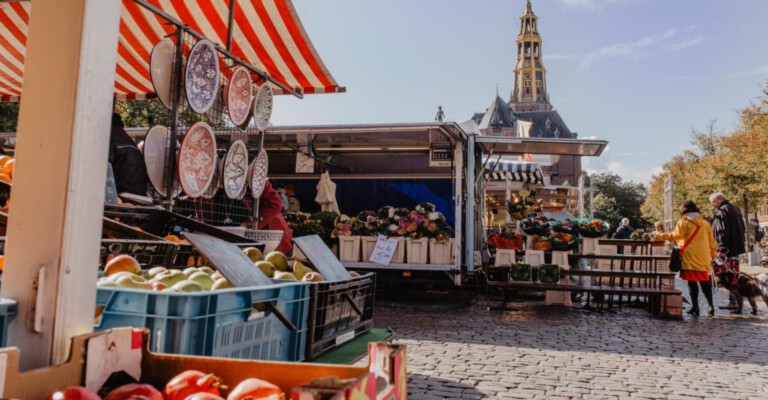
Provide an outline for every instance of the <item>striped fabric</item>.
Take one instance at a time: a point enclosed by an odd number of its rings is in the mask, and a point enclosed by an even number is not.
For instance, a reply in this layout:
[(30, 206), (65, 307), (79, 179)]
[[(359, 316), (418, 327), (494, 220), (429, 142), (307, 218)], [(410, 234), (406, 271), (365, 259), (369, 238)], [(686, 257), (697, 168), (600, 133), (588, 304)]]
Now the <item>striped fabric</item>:
[(493, 161), (489, 161), (486, 166), (485, 178), (489, 180), (507, 180), (528, 183), (538, 183), (540, 184), (544, 182), (543, 175), (538, 163), (530, 162), (500, 161), (497, 163)]
[[(330, 93), (342, 91), (319, 57), (302, 26), (291, 0), (236, 0), (235, 5), (232, 53), (289, 87), (300, 87), (305, 94), (320, 93)], [(123, 0), (123, 6), (121, 14), (115, 94), (120, 98), (141, 99), (154, 92), (149, 73), (149, 58), (153, 45), (174, 31), (174, 27), (131, 0)], [(28, 25), (33, 2), (0, 2), (0, 101), (14, 101), (21, 95)], [(190, 28), (222, 46), (226, 45), (230, 0), (147, 0), (147, 2), (188, 24)]]

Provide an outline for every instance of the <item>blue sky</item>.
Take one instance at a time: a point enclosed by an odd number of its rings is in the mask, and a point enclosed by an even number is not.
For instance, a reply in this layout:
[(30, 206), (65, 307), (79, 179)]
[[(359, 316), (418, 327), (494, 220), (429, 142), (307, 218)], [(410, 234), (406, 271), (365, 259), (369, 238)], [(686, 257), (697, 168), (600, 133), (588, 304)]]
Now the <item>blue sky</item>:
[[(768, 77), (768, 0), (533, 0), (534, 11), (538, 16), (550, 97), (571, 130), (583, 137), (610, 140), (610, 147), (602, 157), (584, 162), (588, 170), (611, 170), (630, 180), (645, 181), (668, 159), (688, 148), (691, 128), (703, 128), (714, 118), (720, 131), (729, 132), (738, 122), (737, 111), (761, 94), (761, 87)], [(432, 121), (438, 105), (442, 104), (449, 120), (464, 122), (475, 112), (483, 112), (495, 96), (497, 84), (501, 96), (507, 100), (513, 83), (514, 45), (525, 0), (321, 0), (294, 0), (295, 6), (317, 50), (338, 82), (349, 89), (345, 94), (307, 96), (304, 100), (282, 96), (275, 102), (274, 125), (416, 122)]]

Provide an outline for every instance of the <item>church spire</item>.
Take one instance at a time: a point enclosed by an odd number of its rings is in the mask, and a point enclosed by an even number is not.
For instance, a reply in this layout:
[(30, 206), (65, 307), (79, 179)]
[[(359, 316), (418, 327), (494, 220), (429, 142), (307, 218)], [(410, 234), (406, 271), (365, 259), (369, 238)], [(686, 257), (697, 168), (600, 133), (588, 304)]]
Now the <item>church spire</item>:
[(509, 104), (514, 111), (536, 111), (552, 109), (546, 87), (546, 70), (543, 65), (542, 58), (542, 40), (538, 32), (537, 17), (533, 12), (531, 0), (527, 0), (525, 13), (520, 18), (520, 28), (517, 40), (517, 61), (514, 72), (515, 76), (514, 88), (511, 94)]

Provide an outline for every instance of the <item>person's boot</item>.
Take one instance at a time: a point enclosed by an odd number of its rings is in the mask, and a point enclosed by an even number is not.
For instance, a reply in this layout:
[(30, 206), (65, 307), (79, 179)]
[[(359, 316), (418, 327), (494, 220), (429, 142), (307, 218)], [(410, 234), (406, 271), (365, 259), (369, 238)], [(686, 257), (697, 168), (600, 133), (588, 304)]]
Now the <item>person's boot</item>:
[(700, 315), (700, 311), (698, 307), (692, 307), (687, 313), (692, 315), (694, 316), (698, 316)]

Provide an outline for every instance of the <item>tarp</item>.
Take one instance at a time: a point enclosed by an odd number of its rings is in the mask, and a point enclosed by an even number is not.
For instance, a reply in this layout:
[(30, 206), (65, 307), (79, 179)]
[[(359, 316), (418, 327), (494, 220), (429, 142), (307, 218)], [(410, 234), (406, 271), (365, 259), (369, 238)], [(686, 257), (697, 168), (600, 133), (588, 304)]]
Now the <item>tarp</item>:
[(543, 183), (543, 174), (538, 163), (532, 162), (510, 161), (489, 161), (486, 166), (484, 173), (486, 179), (493, 180), (506, 180), (530, 183)]
[[(290, 88), (299, 87), (307, 94), (316, 93), (330, 93), (342, 91), (319, 57), (307, 35), (290, 0), (235, 0), (232, 42), (232, 53)], [(150, 53), (154, 44), (175, 31), (175, 27), (132, 0), (122, 0), (123, 4), (121, 15), (115, 93), (120, 98), (141, 99), (154, 92), (149, 73), (149, 63)], [(9, 2), (0, 2), (0, 101), (15, 100), (21, 95), (29, 18), (34, 9), (31, 1)], [(147, 0), (147, 2), (186, 24), (191, 28), (221, 46), (226, 46), (230, 8), (230, 0)]]

